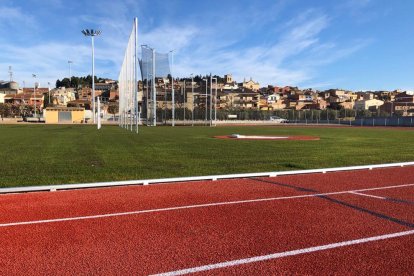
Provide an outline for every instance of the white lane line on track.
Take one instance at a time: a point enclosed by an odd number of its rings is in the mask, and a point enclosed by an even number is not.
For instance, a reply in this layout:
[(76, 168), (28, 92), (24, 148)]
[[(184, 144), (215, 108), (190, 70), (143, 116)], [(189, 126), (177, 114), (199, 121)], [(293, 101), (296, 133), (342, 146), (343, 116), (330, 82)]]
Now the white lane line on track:
[(349, 193), (362, 196), (369, 197), (379, 199), (384, 200), (387, 198), (379, 196), (378, 196), (367, 194), (356, 192), (351, 192)]
[(0, 228), (3, 227), (7, 227), (23, 225), (39, 224), (59, 222), (72, 221), (94, 219), (122, 216), (150, 213), (172, 211), (178, 210), (199, 208), (208, 207), (230, 205), (249, 203), (264, 202), (270, 201), (283, 200), (305, 198), (333, 195), (348, 194), (346, 193), (388, 189), (408, 187), (414, 186), (414, 184), (404, 184), (402, 185), (386, 186), (382, 187), (370, 188), (355, 190), (350, 190), (344, 191), (301, 195), (293, 196), (277, 197), (235, 201), (210, 203), (193, 205), (170, 207), (154, 209), (143, 210), (123, 212), (95, 215), (61, 218), (41, 220), (28, 221), (5, 223), (0, 224)]
[(395, 233), (359, 239), (351, 240), (323, 245), (288, 251), (265, 255), (248, 258), (216, 263), (212, 264), (195, 267), (151, 275), (154, 276), (167, 276), (184, 275), (186, 274), (200, 272), (229, 267), (236, 266), (269, 260), (272, 260), (290, 256), (292, 256), (309, 253), (326, 250), (348, 246), (376, 241), (385, 240), (414, 234), (414, 229), (409, 231), (399, 232)]

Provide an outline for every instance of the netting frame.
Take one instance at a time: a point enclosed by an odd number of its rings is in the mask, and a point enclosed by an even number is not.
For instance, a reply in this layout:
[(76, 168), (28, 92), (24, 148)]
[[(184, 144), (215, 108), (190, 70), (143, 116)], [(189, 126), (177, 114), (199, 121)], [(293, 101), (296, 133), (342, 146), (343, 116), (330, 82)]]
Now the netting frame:
[(119, 115), (118, 119), (120, 127), (125, 128), (132, 131), (139, 132), (140, 114), (138, 104), (138, 56), (137, 52), (138, 48), (138, 18), (134, 17), (133, 27), (128, 42), (118, 79), (119, 97)]

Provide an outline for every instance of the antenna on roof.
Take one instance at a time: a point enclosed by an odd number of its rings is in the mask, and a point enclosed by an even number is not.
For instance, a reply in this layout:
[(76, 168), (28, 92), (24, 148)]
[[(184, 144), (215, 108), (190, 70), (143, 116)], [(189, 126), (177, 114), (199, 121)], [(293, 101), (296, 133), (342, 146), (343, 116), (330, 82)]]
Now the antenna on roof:
[(14, 81), (13, 80), (13, 75), (12, 66), (9, 66), (9, 71), (8, 71), (10, 78), (10, 82)]

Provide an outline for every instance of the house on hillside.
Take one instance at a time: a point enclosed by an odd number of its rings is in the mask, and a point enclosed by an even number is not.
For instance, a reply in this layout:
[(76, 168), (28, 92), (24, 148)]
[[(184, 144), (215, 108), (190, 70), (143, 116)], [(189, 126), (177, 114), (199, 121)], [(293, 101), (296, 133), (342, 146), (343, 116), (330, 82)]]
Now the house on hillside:
[(367, 100), (361, 100), (355, 101), (354, 105), (354, 109), (357, 110), (370, 110), (374, 111), (378, 109), (378, 107), (382, 106), (384, 103), (385, 102), (380, 100), (374, 99), (369, 99)]
[(252, 79), (251, 77), (249, 81), (244, 80), (242, 84), (241, 82), (241, 87), (244, 88), (250, 89), (251, 90), (255, 92), (256, 92), (260, 89), (260, 85), (259, 83), (252, 80)]

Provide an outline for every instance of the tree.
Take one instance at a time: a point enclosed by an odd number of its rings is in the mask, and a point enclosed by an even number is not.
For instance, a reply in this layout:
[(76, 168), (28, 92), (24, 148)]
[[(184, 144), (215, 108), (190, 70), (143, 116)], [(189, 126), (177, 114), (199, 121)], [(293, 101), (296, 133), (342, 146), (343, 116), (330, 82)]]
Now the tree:
[(0, 103), (0, 116), (3, 121), (4, 116), (5, 117), (8, 117), (9, 116), (11, 111), (9, 105), (2, 103)]
[(119, 111), (119, 104), (115, 102), (110, 102), (108, 106), (108, 113), (113, 114), (114, 119), (115, 121), (115, 113), (116, 115)]
[(70, 82), (69, 78), (64, 78), (63, 80), (62, 78), (61, 85), (62, 86), (66, 88), (69, 88), (70, 86)]

